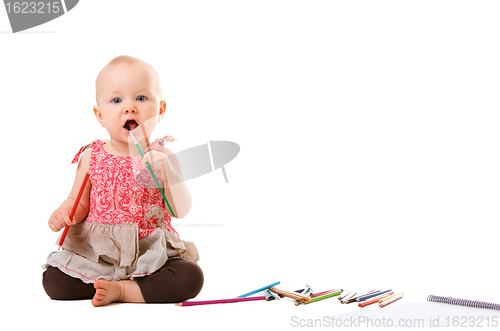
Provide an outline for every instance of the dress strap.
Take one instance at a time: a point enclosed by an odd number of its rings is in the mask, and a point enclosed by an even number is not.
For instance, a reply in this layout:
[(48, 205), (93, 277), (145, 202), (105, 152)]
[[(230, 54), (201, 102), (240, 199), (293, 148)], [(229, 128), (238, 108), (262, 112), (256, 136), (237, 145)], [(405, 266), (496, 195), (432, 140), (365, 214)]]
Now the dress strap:
[(75, 156), (72, 161), (72, 165), (73, 164), (78, 162), (81, 155), (86, 149), (91, 148), (93, 147), (95, 143), (100, 142), (100, 141), (101, 140), (97, 139), (95, 140), (89, 144), (82, 147), (79, 151)]
[(171, 142), (178, 141), (173, 137), (168, 135), (161, 138), (156, 139), (153, 143), (151, 143), (149, 147), (143, 152), (146, 153), (153, 150), (156, 151), (157, 151), (161, 150), (164, 146), (166, 142)]
[[(168, 135), (161, 138), (156, 139), (153, 143), (151, 143), (149, 147), (143, 152), (146, 153), (152, 150), (158, 151), (161, 150), (166, 142), (171, 142), (178, 141), (173, 137)], [(86, 149), (93, 148), (93, 147), (97, 142), (101, 142), (101, 140), (97, 139), (92, 142), (80, 148), (80, 149), (73, 159), (72, 164), (76, 163), (78, 162), (81, 155)]]

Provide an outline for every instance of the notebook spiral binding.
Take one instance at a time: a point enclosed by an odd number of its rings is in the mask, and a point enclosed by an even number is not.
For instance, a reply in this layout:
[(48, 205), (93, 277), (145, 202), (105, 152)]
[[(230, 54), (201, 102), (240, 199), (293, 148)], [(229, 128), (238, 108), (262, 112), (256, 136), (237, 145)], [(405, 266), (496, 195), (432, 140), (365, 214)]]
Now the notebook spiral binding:
[(500, 310), (500, 304), (490, 303), (486, 302), (469, 300), (465, 299), (459, 299), (450, 297), (446, 297), (430, 295), (427, 297), (427, 301), (457, 305), (469, 307), (487, 309)]

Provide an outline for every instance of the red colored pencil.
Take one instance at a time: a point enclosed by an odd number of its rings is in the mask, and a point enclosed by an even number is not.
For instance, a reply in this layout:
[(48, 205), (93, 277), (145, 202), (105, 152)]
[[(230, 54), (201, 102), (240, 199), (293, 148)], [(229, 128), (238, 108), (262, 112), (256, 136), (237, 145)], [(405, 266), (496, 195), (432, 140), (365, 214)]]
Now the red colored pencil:
[(182, 302), (175, 305), (179, 306), (189, 306), (204, 305), (215, 304), (232, 303), (248, 301), (267, 300), (266, 296), (259, 296), (255, 297), (234, 298), (230, 299), (213, 300), (205, 301), (190, 301)]
[[(77, 208), (82, 195), (89, 177), (89, 173), (86, 173), (85, 177), (81, 186), (74, 204), (69, 217), (71, 221), (72, 220), (76, 211)], [(66, 225), (63, 233), (59, 242), (59, 250), (62, 246), (69, 229), (69, 225)]]

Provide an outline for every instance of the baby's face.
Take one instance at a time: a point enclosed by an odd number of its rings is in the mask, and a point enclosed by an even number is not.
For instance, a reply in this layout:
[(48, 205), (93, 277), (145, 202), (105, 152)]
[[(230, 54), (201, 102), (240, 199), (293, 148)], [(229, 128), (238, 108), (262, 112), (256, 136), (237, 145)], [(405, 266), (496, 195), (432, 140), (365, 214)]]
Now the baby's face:
[(127, 123), (135, 136), (139, 141), (143, 136), (143, 130), (138, 125), (144, 125), (148, 136), (150, 135), (163, 115), (165, 110), (165, 103), (161, 98), (161, 89), (158, 77), (155, 71), (146, 64), (140, 63), (111, 65), (104, 68), (99, 75), (96, 82), (96, 97), (98, 105), (94, 107), (94, 112), (98, 120), (101, 124), (109, 133), (111, 139), (123, 141), (129, 141), (129, 134), (126, 128)]

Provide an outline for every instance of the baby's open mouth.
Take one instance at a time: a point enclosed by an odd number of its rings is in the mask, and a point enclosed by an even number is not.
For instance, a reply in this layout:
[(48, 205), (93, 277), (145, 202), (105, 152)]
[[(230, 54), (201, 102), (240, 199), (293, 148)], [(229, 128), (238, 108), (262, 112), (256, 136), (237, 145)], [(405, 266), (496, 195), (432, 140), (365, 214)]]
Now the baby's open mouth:
[(138, 125), (138, 124), (135, 120), (131, 119), (133, 120), (129, 120), (125, 123), (124, 128), (125, 128), (129, 131), (135, 129)]

